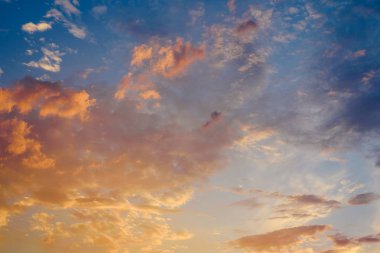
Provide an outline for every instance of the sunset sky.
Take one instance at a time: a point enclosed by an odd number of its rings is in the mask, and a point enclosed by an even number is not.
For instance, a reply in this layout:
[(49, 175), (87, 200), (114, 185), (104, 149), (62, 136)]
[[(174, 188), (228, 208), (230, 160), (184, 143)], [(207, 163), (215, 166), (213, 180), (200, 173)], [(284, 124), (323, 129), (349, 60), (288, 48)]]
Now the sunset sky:
[(339, 1), (333, 0), (308, 1), (266, 0), (124, 0), (0, 0), (0, 252), (9, 253), (380, 253), (380, 2), (376, 0)]

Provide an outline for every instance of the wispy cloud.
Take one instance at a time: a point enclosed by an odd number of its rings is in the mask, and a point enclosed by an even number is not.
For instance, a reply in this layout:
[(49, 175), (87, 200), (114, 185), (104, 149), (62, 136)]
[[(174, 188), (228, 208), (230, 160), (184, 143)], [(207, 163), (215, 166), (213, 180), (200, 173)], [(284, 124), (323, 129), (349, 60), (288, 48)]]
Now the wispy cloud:
[(230, 242), (229, 243), (230, 246), (248, 251), (263, 252), (269, 252), (290, 249), (297, 246), (303, 242), (310, 240), (314, 240), (316, 234), (321, 233), (327, 231), (331, 227), (324, 225), (311, 225), (309, 226), (305, 226), (282, 229), (273, 231), (268, 233), (246, 236), (240, 238)]
[(367, 192), (369, 193), (365, 193), (359, 194), (354, 196), (348, 200), (348, 203), (352, 205), (364, 205), (369, 204), (375, 201), (380, 200), (380, 194), (378, 194), (371, 192)]
[(80, 13), (79, 9), (75, 6), (78, 6), (79, 4), (79, 2), (75, 0), (71, 1), (72, 0), (55, 0), (55, 2), (54, 3), (62, 8), (62, 9), (66, 14), (70, 16), (70, 15), (75, 14), (75, 15), (79, 15)]
[(45, 16), (47, 18), (55, 18), (53, 19), (57, 22), (62, 22), (63, 24), (72, 35), (77, 38), (82, 39), (86, 38), (87, 34), (87, 32), (86, 28), (82, 27), (79, 26), (74, 23), (68, 18), (64, 16), (61, 12), (55, 9), (50, 9)]
[(52, 72), (59, 72), (60, 70), (60, 65), (62, 61), (61, 57), (65, 54), (56, 49), (57, 48), (50, 48), (42, 47), (41, 50), (43, 55), (41, 59), (37, 61), (31, 61), (27, 63), (24, 63), (26, 66), (36, 68), (40, 68), (47, 71)]
[(98, 6), (94, 6), (91, 10), (92, 14), (96, 17), (98, 18), (103, 15), (106, 14), (108, 9), (107, 6), (103, 5), (96, 5)]

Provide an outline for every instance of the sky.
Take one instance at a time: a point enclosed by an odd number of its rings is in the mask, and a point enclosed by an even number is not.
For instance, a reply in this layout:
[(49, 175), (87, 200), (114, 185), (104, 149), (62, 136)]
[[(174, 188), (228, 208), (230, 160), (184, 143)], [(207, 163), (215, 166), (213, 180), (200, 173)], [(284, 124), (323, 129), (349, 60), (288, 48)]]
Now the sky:
[(212, 1), (158, 0), (58, 0), (44, 1), (0, 0), (0, 252), (18, 253), (380, 253), (380, 22), (380, 3), (375, 0), (340, 1), (274, 0), (216, 0)]

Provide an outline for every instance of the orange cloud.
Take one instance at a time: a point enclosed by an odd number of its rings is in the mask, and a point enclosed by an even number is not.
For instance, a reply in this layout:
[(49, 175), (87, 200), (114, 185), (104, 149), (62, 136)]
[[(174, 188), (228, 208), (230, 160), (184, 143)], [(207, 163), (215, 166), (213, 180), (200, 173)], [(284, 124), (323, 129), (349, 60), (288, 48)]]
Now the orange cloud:
[(136, 108), (140, 110), (145, 108), (153, 102), (153, 107), (159, 107), (160, 105), (158, 101), (162, 98), (156, 87), (154, 83), (150, 81), (146, 75), (142, 74), (136, 75), (138, 76), (134, 77), (131, 72), (129, 74), (124, 76), (120, 82), (117, 90), (113, 96), (118, 100), (122, 100), (128, 95), (130, 99), (137, 100)]
[(121, 100), (125, 98), (125, 94), (129, 87), (131, 83), (132, 79), (132, 73), (128, 73), (128, 75), (124, 76), (120, 82), (117, 90), (114, 96), (117, 100)]
[(161, 97), (159, 93), (157, 91), (153, 90), (146, 90), (139, 94), (139, 96), (146, 100), (151, 99), (160, 99)]
[(69, 88), (64, 88), (58, 83), (41, 82), (29, 77), (26, 77), (10, 88), (0, 88), (0, 113), (3, 112), (8, 113), (15, 109), (16, 109), (22, 114), (28, 113), (33, 109), (38, 110), (41, 117), (54, 116), (65, 118), (69, 118), (78, 117), (83, 120), (86, 119), (89, 107), (95, 104), (95, 99), (90, 99), (89, 94), (85, 91), (76, 91)]
[(0, 159), (7, 157), (7, 153), (15, 159), (21, 160), (23, 165), (30, 168), (43, 168), (41, 169), (52, 167), (54, 164), (54, 160), (48, 157), (42, 153), (41, 148), (41, 144), (36, 140), (28, 137), (30, 134), (30, 127), (25, 121), (16, 119), (8, 119), (0, 122), (0, 139), (1, 145), (0, 145), (3, 155), (0, 155)]
[(273, 231), (265, 234), (261, 234), (248, 236), (243, 237), (228, 243), (235, 248), (246, 250), (248, 252), (254, 251), (261, 252), (277, 252), (280, 250), (296, 246), (307, 240), (314, 239), (315, 234), (323, 232), (329, 229), (331, 227), (324, 225), (311, 225), (307, 226), (303, 226), (283, 229)]
[[(21, 216), (27, 221), (32, 220), (31, 225), (23, 224), (28, 232), (34, 231), (44, 245), (54, 252), (77, 252), (90, 251), (97, 247), (101, 248), (100, 252), (116, 251), (122, 249), (151, 251), (160, 248), (165, 240), (182, 240), (190, 238), (192, 234), (172, 230), (163, 214), (176, 212), (193, 197), (193, 184), (202, 181), (221, 168), (225, 162), (222, 151), (233, 144), (239, 128), (233, 125), (220, 122), (218, 132), (211, 128), (207, 133), (199, 130), (199, 125), (192, 127), (181, 124), (177, 117), (136, 111), (136, 105), (143, 100), (156, 100), (160, 97), (155, 85), (144, 75), (131, 75), (123, 79), (118, 95), (102, 86), (92, 87), (90, 99), (88, 90), (77, 91), (57, 84), (30, 79), (21, 80), (11, 87), (1, 89), (3, 96), (1, 101), (0, 146), (0, 224), (13, 231), (16, 222), (8, 222)], [(116, 104), (114, 98), (131, 95), (131, 99), (122, 99)], [(96, 106), (92, 104), (96, 97)], [(150, 241), (150, 248), (145, 244)], [(48, 215), (37, 215), (42, 212)]]
[(131, 65), (134, 66), (140, 66), (144, 61), (149, 60), (152, 58), (153, 50), (153, 48), (148, 46), (144, 44), (137, 46), (134, 48), (132, 57), (131, 61)]
[[(136, 67), (142, 67), (143, 71), (144, 75), (160, 75), (169, 78), (173, 78), (182, 75), (195, 61), (203, 59), (205, 56), (205, 45), (198, 46), (194, 46), (189, 42), (184, 42), (183, 38), (178, 38), (175, 43), (161, 43), (157, 41), (152, 41), (149, 45), (143, 44), (135, 47), (132, 54), (130, 65)], [(147, 65), (143, 67), (142, 66), (145, 61)]]
[(178, 38), (175, 44), (170, 46), (165, 47), (161, 47), (158, 52), (158, 56), (157, 60), (153, 65), (153, 71), (164, 76), (168, 78), (172, 78), (176, 76), (181, 75), (190, 65), (196, 61), (204, 58), (205, 54), (205, 46), (196, 47), (192, 46), (190, 42), (184, 42), (182, 38)]

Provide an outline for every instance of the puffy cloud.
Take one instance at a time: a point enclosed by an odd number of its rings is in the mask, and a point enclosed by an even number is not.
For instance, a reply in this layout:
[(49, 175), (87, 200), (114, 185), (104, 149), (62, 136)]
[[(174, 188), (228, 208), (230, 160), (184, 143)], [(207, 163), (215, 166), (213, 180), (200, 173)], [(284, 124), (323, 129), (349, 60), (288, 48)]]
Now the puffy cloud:
[(305, 241), (314, 239), (315, 235), (322, 232), (327, 231), (330, 227), (326, 225), (310, 225), (308, 226), (304, 226), (282, 229), (263, 234), (259, 234), (255, 235), (245, 236), (233, 241), (228, 244), (235, 248), (242, 249), (248, 252), (254, 251), (261, 252), (278, 252), (281, 250), (287, 250), (298, 246)]
[(162, 75), (168, 78), (172, 78), (176, 76), (180, 75), (185, 72), (188, 67), (196, 61), (204, 58), (205, 54), (205, 46), (196, 47), (192, 46), (190, 42), (184, 42), (182, 38), (178, 38), (175, 44), (164, 47), (159, 48), (157, 55), (157, 60), (153, 64), (152, 70), (157, 73)]
[(182, 38), (178, 38), (175, 44), (169, 43), (162, 44), (157, 41), (151, 41), (150, 44), (144, 44), (134, 47), (130, 63), (131, 66), (135, 68), (121, 79), (117, 90), (114, 95), (117, 100), (121, 100), (125, 98), (128, 93), (130, 97), (133, 97), (139, 101), (136, 107), (139, 109), (145, 109), (149, 104), (154, 108), (161, 106), (158, 102), (162, 96), (156, 84), (152, 82), (152, 79), (158, 76), (162, 76), (169, 79), (183, 75), (193, 62), (204, 58), (205, 52), (205, 48), (203, 45), (199, 47), (192, 46), (190, 42), (184, 42)]
[(58, 50), (50, 49), (43, 47), (41, 50), (43, 54), (43, 56), (40, 60), (36, 61), (31, 61), (27, 63), (24, 63), (26, 66), (35, 68), (39, 68), (52, 72), (59, 72), (60, 70), (60, 65), (62, 61), (62, 60), (61, 56), (65, 55)]
[(0, 78), (4, 73), (4, 72), (2, 68), (0, 66)]
[(149, 60), (152, 58), (152, 54), (153, 48), (148, 46), (144, 44), (137, 46), (134, 48), (132, 57), (131, 61), (131, 65), (133, 66), (137, 66), (141, 65), (144, 61)]
[(6, 120), (1, 123), (2, 134), (2, 138), (8, 138), (5, 142), (5, 149), (8, 153), (17, 155), (24, 153), (27, 149), (32, 148), (35, 144), (32, 139), (27, 139), (25, 136), (29, 134), (30, 130), (26, 122), (16, 119), (11, 120)]
[(19, 120), (14, 118), (2, 121), (0, 125), (0, 139), (2, 146), (2, 151), (3, 155), (0, 156), (0, 158), (5, 159), (8, 157), (8, 154), (14, 159), (20, 160), (23, 166), (30, 168), (39, 169), (45, 169), (54, 166), (55, 161), (51, 158), (47, 157), (41, 150), (41, 144), (36, 140), (28, 137), (30, 134), (30, 127), (25, 121)]
[[(12, 208), (26, 196), (29, 200), (28, 204), (21, 205), (19, 213), (31, 221), (31, 226), (25, 225), (28, 232), (32, 229), (46, 247), (57, 252), (81, 252), (99, 247), (97, 251), (114, 252), (123, 249), (142, 251), (160, 250), (164, 241), (191, 239), (191, 233), (171, 228), (167, 219), (161, 215), (176, 212), (193, 197), (194, 183), (201, 182), (220, 169), (225, 162), (222, 154), (224, 149), (232, 146), (239, 133), (238, 121), (220, 123), (207, 131), (200, 131), (202, 117), (192, 125), (185, 124), (185, 115), (178, 113), (174, 115), (140, 111), (135, 109), (140, 100), (157, 100), (158, 96), (150, 80), (143, 75), (131, 75), (131, 80), (124, 85), (125, 98), (115, 102), (115, 93), (108, 87), (94, 86), (85, 90), (78, 90), (67, 87), (62, 83), (43, 82), (27, 77), (0, 91), (1, 122), (5, 122), (0, 134), (1, 160), (0, 180), (1, 186), (0, 197), (7, 205), (1, 215), (2, 223), (13, 229), (14, 223), (7, 224), (8, 220), (16, 219)], [(34, 169), (27, 166), (47, 166), (50, 160), (50, 165), (44, 169)]]
[(146, 100), (151, 99), (159, 99), (161, 98), (160, 94), (156, 91), (151, 89), (144, 91), (139, 94), (140, 97)]
[(45, 22), (41, 22), (37, 24), (35, 24), (31, 22), (30, 22), (23, 25), (22, 26), (22, 30), (31, 34), (35, 33), (36, 32), (43, 32), (48, 30), (52, 28), (51, 24)]
[(194, 46), (189, 42), (184, 42), (183, 38), (178, 38), (175, 43), (163, 44), (153, 41), (150, 45), (142, 44), (134, 48), (130, 64), (137, 67), (142, 65), (145, 61), (149, 64), (146, 68), (147, 73), (161, 75), (167, 78), (171, 78), (182, 75), (195, 61), (203, 59), (205, 56), (205, 46), (203, 45), (198, 47)]
[(90, 99), (89, 94), (85, 91), (77, 91), (68, 88), (64, 88), (58, 83), (42, 82), (29, 77), (27, 77), (17, 82), (10, 88), (0, 88), (0, 112), (10, 113), (12, 110), (17, 109), (22, 114), (29, 113), (31, 110), (36, 109), (41, 117), (56, 116), (64, 118), (69, 118), (78, 117), (83, 120), (87, 118), (89, 107), (95, 103), (95, 99)]
[(352, 205), (364, 205), (369, 204), (375, 201), (380, 200), (380, 195), (375, 193), (369, 192), (368, 193), (364, 193), (354, 196), (348, 200), (348, 203)]
[[(141, 74), (136, 77), (131, 73), (124, 76), (120, 82), (117, 90), (113, 96), (118, 100), (123, 100), (128, 94), (130, 98), (133, 97), (139, 101), (137, 107), (141, 109), (147, 100), (153, 100), (153, 101), (161, 99), (161, 95), (156, 89), (155, 84), (148, 79), (145, 75)], [(157, 102), (154, 106), (160, 106)]]

